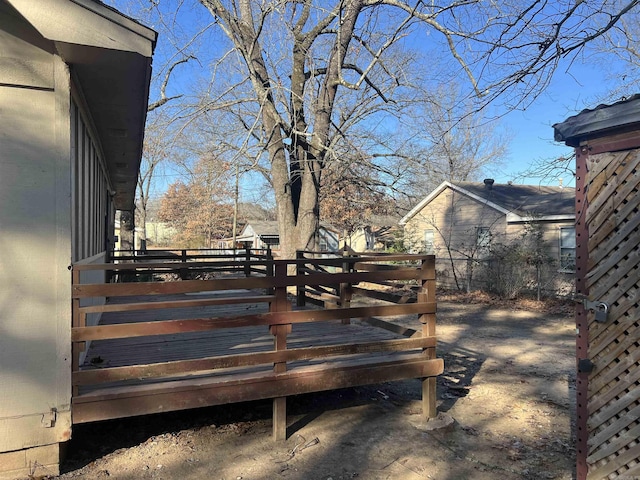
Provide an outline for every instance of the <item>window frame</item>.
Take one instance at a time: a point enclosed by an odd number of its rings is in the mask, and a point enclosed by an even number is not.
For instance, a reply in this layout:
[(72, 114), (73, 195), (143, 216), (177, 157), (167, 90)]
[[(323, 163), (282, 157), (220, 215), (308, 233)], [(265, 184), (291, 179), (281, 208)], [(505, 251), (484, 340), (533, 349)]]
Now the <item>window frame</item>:
[[(425, 254), (430, 255), (435, 255), (435, 229), (425, 229), (423, 233), (423, 245)], [(431, 234), (431, 241), (427, 240), (428, 234)]]
[[(558, 232), (558, 246), (559, 250), (558, 253), (559, 267), (558, 272), (563, 273), (576, 273), (576, 231), (575, 226), (568, 226), (560, 226)], [(570, 258), (562, 253), (567, 251), (573, 252), (570, 256), (572, 259), (572, 265), (568, 265), (568, 263), (562, 260), (565, 258)], [(570, 230), (574, 233), (570, 236), (563, 235), (563, 231), (567, 230)], [(568, 239), (572, 239), (572, 244), (566, 245), (562, 241)]]
[(486, 226), (476, 226), (476, 237), (475, 242), (477, 255), (481, 256), (488, 255), (489, 253), (491, 242), (492, 237), (491, 228)]

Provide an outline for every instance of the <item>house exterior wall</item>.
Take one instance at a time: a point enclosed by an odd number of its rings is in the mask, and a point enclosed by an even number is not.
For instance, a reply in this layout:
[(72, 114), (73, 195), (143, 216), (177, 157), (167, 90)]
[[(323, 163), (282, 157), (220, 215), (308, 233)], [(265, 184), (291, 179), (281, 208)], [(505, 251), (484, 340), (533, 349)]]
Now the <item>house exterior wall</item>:
[(321, 226), (318, 231), (318, 246), (321, 251), (335, 252), (339, 250), (339, 237), (337, 232), (327, 229)]
[(355, 252), (362, 252), (366, 251), (370, 242), (369, 239), (370, 234), (363, 228), (358, 228), (346, 238), (347, 245)]
[(405, 241), (412, 253), (425, 252), (425, 232), (429, 230), (433, 231), (433, 253), (438, 257), (447, 257), (449, 249), (453, 257), (461, 257), (474, 253), (476, 246), (475, 240), (477, 227), (482, 226), (490, 229), (492, 238), (503, 238), (506, 233), (506, 215), (491, 207), (484, 205), (465, 195), (447, 188), (443, 191), (407, 222), (405, 226)]
[[(478, 288), (490, 286), (491, 280), (487, 275), (486, 269), (491, 267), (488, 254), (484, 252), (478, 243), (479, 228), (487, 229), (490, 236), (488, 240), (490, 245), (505, 244), (519, 240), (534, 224), (526, 222), (508, 223), (505, 213), (450, 188), (446, 188), (405, 224), (405, 242), (412, 253), (434, 253), (437, 258), (436, 266), (438, 275), (438, 281), (441, 286), (457, 288)], [(545, 251), (546, 262), (541, 269), (541, 283), (545, 290), (561, 293), (569, 293), (573, 287), (573, 272), (560, 270), (560, 227), (573, 227), (573, 221), (543, 221), (534, 223), (541, 230)], [(432, 245), (425, 243), (425, 238), (433, 238)], [(431, 232), (432, 237), (428, 237), (427, 231)]]
[[(546, 255), (550, 261), (554, 263), (556, 270), (560, 270), (560, 232), (561, 228), (572, 228), (576, 225), (574, 221), (561, 221), (555, 222), (544, 221), (534, 224), (541, 230), (542, 238), (546, 248)], [(526, 233), (527, 229), (530, 229), (533, 224), (521, 223), (511, 223), (507, 225), (507, 238), (512, 239), (516, 239)]]
[[(71, 367), (70, 323), (71, 315), (71, 287), (69, 267), (71, 263), (70, 98), (70, 75), (67, 65), (51, 51), (46, 42), (4, 2), (0, 2), (0, 158), (0, 317), (0, 451), (0, 471), (10, 468), (20, 469), (20, 461), (11, 461), (29, 456), (5, 453), (31, 447), (52, 445), (70, 438)], [(58, 463), (50, 458), (29, 459), (45, 465)], [(52, 451), (44, 449), (46, 456)]]

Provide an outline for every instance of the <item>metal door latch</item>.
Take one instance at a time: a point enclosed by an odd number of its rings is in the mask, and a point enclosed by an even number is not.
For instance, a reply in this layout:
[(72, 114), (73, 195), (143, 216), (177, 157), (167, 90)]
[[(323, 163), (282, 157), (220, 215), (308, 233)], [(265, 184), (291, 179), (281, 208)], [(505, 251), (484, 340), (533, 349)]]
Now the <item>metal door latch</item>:
[(590, 301), (585, 299), (583, 303), (585, 309), (591, 311), (595, 312), (595, 320), (600, 323), (606, 322), (609, 308), (609, 306), (606, 302), (596, 301)]
[(595, 320), (600, 323), (603, 323), (607, 321), (609, 307), (608, 303), (600, 301), (591, 301), (583, 295), (577, 295), (573, 298), (576, 302), (582, 304), (585, 310), (595, 312)]

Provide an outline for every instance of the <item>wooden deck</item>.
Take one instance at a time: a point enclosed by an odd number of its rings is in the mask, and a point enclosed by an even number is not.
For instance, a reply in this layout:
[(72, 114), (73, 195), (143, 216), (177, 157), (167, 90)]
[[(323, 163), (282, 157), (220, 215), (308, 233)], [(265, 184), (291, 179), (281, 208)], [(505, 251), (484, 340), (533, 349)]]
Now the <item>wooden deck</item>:
[[(161, 283), (82, 284), (79, 272), (74, 272), (74, 358), (72, 414), (74, 423), (269, 398), (274, 398), (274, 437), (283, 438), (286, 427), (285, 400), (287, 396), (310, 392), (410, 378), (423, 378), (425, 415), (435, 415), (435, 376), (443, 372), (442, 360), (435, 357), (435, 302), (429, 300), (434, 291), (421, 293), (414, 304), (351, 306), (351, 281), (412, 276), (431, 286), (432, 270), (424, 267), (396, 268), (379, 272), (369, 264), (362, 272), (353, 271), (330, 274), (286, 276), (286, 262), (275, 266), (275, 276)], [(335, 285), (337, 303), (330, 308), (294, 306), (286, 287), (305, 287), (308, 282), (314, 285)], [(417, 331), (397, 329), (380, 318), (384, 316), (416, 314)], [(85, 303), (87, 298), (106, 298), (106, 303)], [(99, 324), (93, 325), (86, 319), (101, 314)], [(88, 348), (81, 365), (78, 361), (83, 345)], [(375, 324), (391, 328), (376, 328), (366, 321), (375, 316)]]

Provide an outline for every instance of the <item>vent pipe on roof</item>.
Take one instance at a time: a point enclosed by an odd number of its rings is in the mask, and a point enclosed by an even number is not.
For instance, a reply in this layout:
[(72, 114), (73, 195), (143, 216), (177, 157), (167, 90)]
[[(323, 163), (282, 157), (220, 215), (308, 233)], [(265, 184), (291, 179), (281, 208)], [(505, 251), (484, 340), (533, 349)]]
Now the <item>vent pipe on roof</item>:
[(493, 185), (495, 181), (494, 179), (488, 178), (484, 180), (485, 187), (489, 190), (492, 190)]

